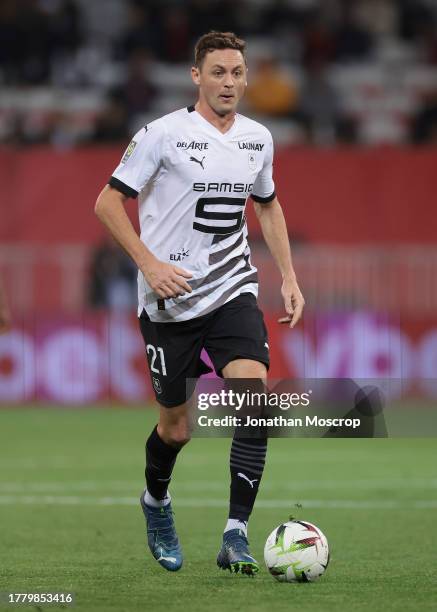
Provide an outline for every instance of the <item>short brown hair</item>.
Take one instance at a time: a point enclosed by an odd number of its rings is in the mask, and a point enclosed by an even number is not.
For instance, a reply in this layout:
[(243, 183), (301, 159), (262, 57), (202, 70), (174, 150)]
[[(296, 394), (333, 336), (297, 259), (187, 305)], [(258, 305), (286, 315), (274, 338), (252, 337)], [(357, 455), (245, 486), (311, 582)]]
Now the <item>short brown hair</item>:
[(242, 53), (245, 63), (246, 61), (246, 53), (245, 55), (246, 42), (242, 39), (238, 38), (233, 32), (225, 32), (211, 31), (208, 33), (203, 35), (196, 43), (194, 52), (195, 66), (200, 69), (207, 53), (211, 52), (218, 49), (234, 49), (239, 51)]

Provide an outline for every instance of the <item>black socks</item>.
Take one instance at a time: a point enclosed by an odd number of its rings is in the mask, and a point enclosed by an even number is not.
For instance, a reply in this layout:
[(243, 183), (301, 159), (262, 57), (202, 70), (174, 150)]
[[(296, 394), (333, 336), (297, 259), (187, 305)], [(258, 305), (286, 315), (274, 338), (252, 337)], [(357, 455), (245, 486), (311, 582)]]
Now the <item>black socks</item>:
[(173, 469), (180, 449), (172, 446), (164, 442), (160, 437), (157, 431), (157, 426), (155, 426), (146, 443), (146, 465), (145, 474), (147, 486), (147, 491), (157, 500), (161, 500), (165, 498)]
[[(239, 438), (236, 433), (232, 441), (230, 457), (230, 470), (231, 476), (230, 495), (229, 518), (247, 522), (252, 511), (254, 505), (264, 468), (267, 446), (267, 437), (257, 438)], [(146, 443), (146, 465), (145, 474), (148, 493), (157, 500), (163, 500), (166, 496), (172, 473), (180, 449), (164, 442), (160, 437), (155, 426)]]
[(247, 521), (252, 511), (256, 497), (263, 472), (267, 448), (267, 438), (239, 438), (234, 436), (231, 447), (230, 464), (231, 480), (229, 518), (243, 521)]

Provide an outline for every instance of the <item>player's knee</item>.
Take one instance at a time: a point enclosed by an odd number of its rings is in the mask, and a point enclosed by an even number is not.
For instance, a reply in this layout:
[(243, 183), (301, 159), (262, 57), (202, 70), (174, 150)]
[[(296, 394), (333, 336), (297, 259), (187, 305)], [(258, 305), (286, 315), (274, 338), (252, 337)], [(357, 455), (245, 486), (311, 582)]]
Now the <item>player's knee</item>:
[(191, 438), (190, 434), (188, 430), (181, 429), (181, 430), (177, 429), (170, 432), (167, 444), (180, 448), (185, 445), (189, 442)]
[(158, 427), (158, 433), (165, 443), (175, 447), (180, 448), (189, 442), (191, 438), (191, 434), (188, 425), (185, 423), (180, 423)]
[(185, 445), (190, 441), (191, 437), (189, 433), (190, 432), (180, 432), (178, 431), (173, 434), (171, 438), (171, 444), (178, 447), (181, 447)]

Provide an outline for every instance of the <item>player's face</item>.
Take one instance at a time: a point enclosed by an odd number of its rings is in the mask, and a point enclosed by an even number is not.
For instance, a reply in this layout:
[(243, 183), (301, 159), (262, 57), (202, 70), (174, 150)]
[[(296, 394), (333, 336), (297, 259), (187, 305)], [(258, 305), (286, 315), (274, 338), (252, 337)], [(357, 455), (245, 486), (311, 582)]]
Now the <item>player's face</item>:
[(245, 61), (240, 51), (232, 49), (225, 49), (211, 51), (206, 55), (200, 70), (196, 68), (191, 69), (194, 82), (199, 86), (199, 91), (200, 99), (204, 99), (209, 106), (219, 115), (223, 116), (235, 111), (239, 101), (244, 94), (247, 78)]

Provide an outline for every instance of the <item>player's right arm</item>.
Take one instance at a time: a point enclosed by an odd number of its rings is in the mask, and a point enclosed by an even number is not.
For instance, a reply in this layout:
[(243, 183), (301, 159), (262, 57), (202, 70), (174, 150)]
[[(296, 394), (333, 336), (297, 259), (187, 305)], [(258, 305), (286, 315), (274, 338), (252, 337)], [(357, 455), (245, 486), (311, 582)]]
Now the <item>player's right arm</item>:
[(162, 159), (165, 137), (165, 129), (161, 122), (156, 121), (138, 132), (126, 150), (119, 165), (114, 172), (108, 184), (104, 188), (98, 197), (95, 207), (96, 214), (115, 239), (135, 262), (151, 289), (161, 298), (171, 298), (192, 291), (186, 279), (191, 278), (192, 274), (181, 268), (158, 260), (140, 239), (132, 225), (125, 210), (125, 201), (130, 197), (135, 198), (151, 178), (158, 170)]
[(98, 197), (95, 207), (95, 213), (100, 220), (108, 229), (111, 234), (134, 261), (144, 276), (147, 283), (161, 298), (169, 298), (178, 296), (192, 291), (186, 280), (192, 274), (176, 266), (158, 260), (143, 243), (134, 229), (126, 212), (124, 205), (128, 197), (109, 185), (106, 185)]

